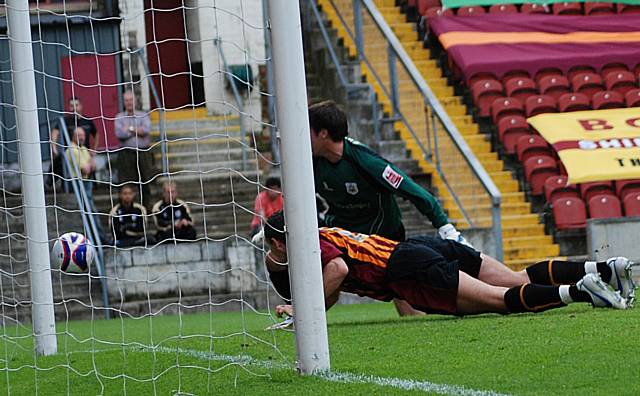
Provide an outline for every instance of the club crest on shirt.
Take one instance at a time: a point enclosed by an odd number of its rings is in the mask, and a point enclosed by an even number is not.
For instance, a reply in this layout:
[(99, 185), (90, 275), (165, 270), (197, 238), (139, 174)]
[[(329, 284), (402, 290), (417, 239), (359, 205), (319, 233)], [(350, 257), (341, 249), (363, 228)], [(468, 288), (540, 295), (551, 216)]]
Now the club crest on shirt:
[(384, 180), (386, 180), (393, 188), (397, 189), (401, 183), (403, 179), (403, 176), (394, 170), (388, 165), (387, 165), (383, 172), (382, 176)]
[(348, 194), (355, 195), (359, 192), (357, 183), (353, 182), (345, 182), (345, 187)]

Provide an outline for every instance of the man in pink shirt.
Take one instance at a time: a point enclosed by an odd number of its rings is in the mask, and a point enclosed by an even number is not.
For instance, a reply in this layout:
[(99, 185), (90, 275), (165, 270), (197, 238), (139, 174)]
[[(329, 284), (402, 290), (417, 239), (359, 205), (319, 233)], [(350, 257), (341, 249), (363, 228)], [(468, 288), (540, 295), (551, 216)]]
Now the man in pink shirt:
[(255, 213), (251, 223), (251, 235), (255, 235), (262, 228), (261, 219), (265, 220), (275, 213), (283, 209), (283, 201), (280, 178), (275, 177), (271, 177), (267, 179), (265, 184), (266, 190), (258, 194), (255, 200)]

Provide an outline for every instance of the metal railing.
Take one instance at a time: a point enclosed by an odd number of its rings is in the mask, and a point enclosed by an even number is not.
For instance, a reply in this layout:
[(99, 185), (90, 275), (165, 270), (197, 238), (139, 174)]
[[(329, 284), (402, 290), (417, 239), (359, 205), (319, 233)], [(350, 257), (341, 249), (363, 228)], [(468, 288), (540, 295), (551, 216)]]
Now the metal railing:
[[(325, 12), (335, 14), (340, 22), (332, 26), (341, 32), (346, 45), (354, 47), (363, 66), (363, 72), (371, 84), (376, 87), (381, 102), (389, 105), (399, 123), (398, 128), (406, 139), (411, 150), (419, 151), (425, 160), (434, 166), (449, 195), (459, 211), (450, 211), (449, 216), (461, 225), (472, 227), (491, 227), (494, 233), (496, 258), (503, 260), (501, 209), (501, 193), (465, 140), (420, 70), (428, 65), (427, 51), (417, 52), (425, 55), (418, 66), (411, 58), (390, 26), (375, 5), (373, 0), (321, 0)], [(307, 0), (315, 6), (316, 0)]]
[(106, 319), (110, 319), (110, 309), (106, 273), (104, 263), (104, 252), (102, 246), (102, 242), (96, 217), (96, 211), (93, 199), (89, 199), (81, 175), (80, 167), (74, 155), (67, 155), (67, 151), (71, 149), (71, 139), (68, 132), (66, 124), (63, 118), (59, 117), (58, 122), (66, 151), (61, 153), (74, 193), (80, 209), (83, 222), (88, 229), (88, 237), (91, 242), (97, 248), (96, 266), (101, 284), (103, 301)]

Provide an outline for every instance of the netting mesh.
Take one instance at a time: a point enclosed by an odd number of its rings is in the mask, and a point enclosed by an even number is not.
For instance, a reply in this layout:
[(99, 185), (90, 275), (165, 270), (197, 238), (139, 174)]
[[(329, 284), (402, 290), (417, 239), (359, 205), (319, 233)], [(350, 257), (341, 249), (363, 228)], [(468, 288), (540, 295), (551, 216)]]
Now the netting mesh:
[(254, 246), (249, 239), (273, 208), (254, 207), (258, 193), (276, 207), (280, 188), (264, 186), (266, 178), (279, 176), (279, 166), (272, 156), (270, 107), (274, 99), (267, 84), (268, 51), (265, 47), (265, 21), (261, 0), (95, 1), (30, 1), (39, 129), (42, 151), (49, 244), (68, 231), (85, 234), (96, 246), (97, 255), (88, 274), (74, 274), (52, 268), (58, 355), (39, 359), (33, 350), (32, 307), (18, 145), (15, 98), (9, 39), (6, 29), (9, 4), (3, 9), (0, 43), (0, 124), (2, 142), (0, 260), (0, 293), (3, 318), (0, 387), (8, 393), (207, 393), (236, 383), (245, 375), (266, 375), (275, 367), (291, 367), (290, 353), (278, 343), (280, 335), (263, 329), (275, 321), (269, 307), (281, 301), (270, 286), (263, 265), (264, 246)]

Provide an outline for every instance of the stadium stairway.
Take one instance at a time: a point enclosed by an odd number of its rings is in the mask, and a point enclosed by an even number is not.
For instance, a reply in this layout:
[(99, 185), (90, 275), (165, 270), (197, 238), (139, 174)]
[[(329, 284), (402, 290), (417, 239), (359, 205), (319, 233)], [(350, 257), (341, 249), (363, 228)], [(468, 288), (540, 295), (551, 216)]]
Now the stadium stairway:
[[(546, 234), (539, 214), (533, 212), (530, 204), (526, 199), (517, 182), (496, 153), (491, 151), (491, 145), (486, 136), (480, 133), (479, 127), (469, 115), (461, 97), (454, 95), (454, 90), (448, 83), (436, 61), (430, 58), (429, 50), (425, 49), (419, 37), (414, 23), (406, 22), (407, 18), (393, 0), (375, 0), (376, 5), (436, 95), (472, 150), (495, 182), (502, 194), (502, 215), (504, 262), (514, 269), (520, 269), (529, 264), (558, 256), (560, 252), (559, 245), (553, 243), (553, 237)], [(460, 229), (464, 229), (468, 226), (454, 200), (445, 187), (444, 183), (435, 171), (434, 166), (419, 155), (418, 144), (404, 125), (398, 121), (396, 127), (424, 171), (432, 175), (433, 182), (451, 219), (456, 222)], [(371, 39), (374, 27), (364, 24), (366, 52), (381, 55), (369, 57), (369, 61), (376, 70), (383, 74), (388, 61), (386, 48), (382, 48), (379, 40)], [(330, 1), (326, 0), (318, 1), (326, 17), (337, 31), (349, 53), (355, 58), (357, 54), (356, 46), (344, 28)], [(415, 100), (415, 105), (407, 106), (415, 109), (414, 114), (404, 114), (410, 120), (424, 118), (421, 99), (407, 94), (411, 82), (403, 80), (400, 75), (400, 97), (404, 104)], [(371, 70), (362, 62), (363, 77), (373, 85), (386, 112), (391, 112), (391, 103), (377, 82)], [(456, 191), (463, 191), (465, 184), (473, 177), (463, 170), (454, 172), (449, 169), (447, 174), (454, 185), (458, 184)], [(346, 10), (342, 17), (346, 20), (352, 20), (350, 0), (332, 0), (342, 10)], [(459, 196), (463, 202), (473, 202), (476, 198), (470, 188), (468, 194)], [(484, 220), (479, 226), (490, 225), (490, 214), (487, 207)]]

